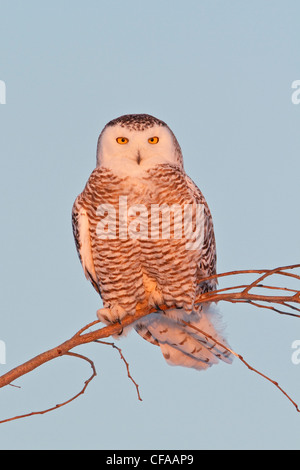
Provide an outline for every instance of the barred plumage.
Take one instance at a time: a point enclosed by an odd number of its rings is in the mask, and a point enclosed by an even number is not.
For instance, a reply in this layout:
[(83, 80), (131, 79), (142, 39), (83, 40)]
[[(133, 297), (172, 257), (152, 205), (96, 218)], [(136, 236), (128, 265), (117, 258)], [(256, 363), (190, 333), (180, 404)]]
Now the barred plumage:
[[(220, 341), (226, 342), (217, 332), (212, 323), (216, 315), (196, 304), (195, 299), (202, 292), (215, 289), (217, 281), (213, 280), (201, 283), (202, 279), (216, 273), (216, 252), (212, 218), (207, 204), (201, 192), (184, 171), (181, 151), (176, 138), (165, 123), (148, 115), (126, 115), (108, 123), (100, 135), (97, 151), (97, 167), (92, 173), (83, 191), (76, 200), (73, 207), (73, 229), (77, 250), (86, 275), (102, 298), (104, 308), (99, 310), (98, 317), (106, 323), (120, 321), (126, 314), (134, 314), (138, 303), (147, 301), (149, 305), (158, 307), (164, 305), (168, 307), (165, 313), (159, 310), (137, 322), (134, 327), (142, 337), (153, 344), (160, 346), (166, 360), (171, 364), (204, 369), (221, 359), (230, 362), (227, 352), (200, 334), (183, 325), (179, 320), (191, 321)], [(187, 249), (187, 243), (195, 242), (198, 222), (203, 242), (195, 249)], [(182, 218), (187, 206), (190, 210), (191, 224), (186, 224)], [(150, 143), (154, 136), (159, 142), (155, 146)], [(117, 140), (121, 138), (125, 141), (125, 145), (119, 145)], [(199, 206), (203, 210), (197, 219)], [(169, 227), (164, 223), (169, 220)]]

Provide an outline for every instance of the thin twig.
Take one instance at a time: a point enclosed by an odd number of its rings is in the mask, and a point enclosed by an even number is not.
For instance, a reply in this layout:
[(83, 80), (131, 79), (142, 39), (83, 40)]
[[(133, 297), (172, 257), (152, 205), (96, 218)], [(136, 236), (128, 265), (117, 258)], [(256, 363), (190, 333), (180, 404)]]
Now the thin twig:
[[(258, 303), (251, 300), (246, 301), (251, 305), (261, 308), (268, 309), (273, 311), (282, 315), (292, 316), (293, 317), (300, 318), (300, 315), (278, 309), (273, 306), (266, 305), (262, 305)], [(285, 305), (291, 308), (293, 308), (292, 306), (286, 305), (284, 302), (283, 305)]]
[[(261, 288), (265, 289), (286, 291), (291, 292), (297, 293), (299, 292), (295, 289), (286, 288), (286, 287), (271, 286), (263, 284), (259, 284), (254, 287), (256, 288)], [(220, 289), (213, 290), (214, 294), (219, 293), (217, 294), (224, 292), (232, 290), (240, 289), (244, 289), (248, 286), (244, 284), (245, 285), (232, 286)]]
[(139, 400), (142, 401), (139, 390), (139, 386), (135, 381), (131, 375), (129, 369), (129, 364), (126, 360), (122, 352), (121, 348), (117, 347), (114, 343), (110, 342), (103, 341), (99, 340), (95, 340), (95, 342), (103, 344), (112, 346), (115, 349), (117, 349), (120, 355), (121, 360), (122, 359), (126, 366), (128, 378), (132, 381), (135, 386)]
[(201, 283), (206, 282), (209, 280), (221, 278), (221, 277), (234, 276), (244, 274), (262, 274), (268, 272), (276, 273), (282, 275), (293, 277), (299, 280), (300, 280), (300, 276), (293, 273), (282, 272), (286, 270), (291, 270), (295, 269), (300, 268), (300, 264), (293, 264), (295, 265), (291, 265), (283, 267), (279, 267), (272, 270), (268, 270), (264, 269), (256, 270), (250, 269), (252, 270), (238, 270), (221, 273), (212, 275), (203, 279), (201, 279)]
[(44, 414), (57, 409), (61, 407), (66, 405), (74, 400), (84, 393), (86, 389), (89, 384), (97, 374), (96, 371), (93, 361), (88, 358), (85, 356), (72, 352), (66, 352), (65, 355), (67, 355), (75, 357), (80, 358), (86, 361), (91, 365), (92, 371), (93, 371), (91, 376), (86, 380), (82, 389), (75, 395), (69, 399), (65, 401), (50, 408), (40, 411), (31, 412), (29, 413), (17, 416), (3, 420), (0, 421), (0, 424), (3, 423), (10, 421), (27, 417), (34, 416), (32, 415)]
[(200, 329), (194, 325), (184, 321), (185, 320), (181, 320), (183, 324), (184, 324), (194, 329), (212, 340), (217, 344), (232, 354), (248, 367), (248, 369), (256, 373), (264, 378), (270, 382), (283, 393), (294, 406), (296, 408), (297, 412), (300, 412), (300, 411), (296, 402), (279, 386), (278, 382), (272, 379), (266, 375), (256, 369), (249, 364), (243, 357), (243, 356), (237, 353), (227, 346), (222, 343), (218, 341), (213, 337), (204, 331)]

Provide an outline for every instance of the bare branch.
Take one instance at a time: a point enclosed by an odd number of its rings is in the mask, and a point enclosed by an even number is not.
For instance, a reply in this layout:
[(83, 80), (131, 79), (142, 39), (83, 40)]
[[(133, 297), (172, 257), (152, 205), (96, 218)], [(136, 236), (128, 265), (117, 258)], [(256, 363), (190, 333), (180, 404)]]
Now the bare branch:
[[(260, 282), (266, 278), (276, 274), (290, 277), (300, 281), (300, 276), (294, 273), (287, 272), (287, 270), (292, 270), (300, 267), (300, 264), (283, 267), (279, 267), (271, 270), (249, 270), (233, 271), (214, 275), (207, 278), (205, 280), (227, 276), (230, 276), (244, 274), (263, 274), (249, 285), (242, 285), (211, 291), (201, 295), (197, 300), (197, 302), (213, 302), (224, 301), (231, 302), (242, 301), (246, 302), (255, 301), (279, 304), (284, 305), (292, 309), (293, 307), (286, 302), (300, 304), (300, 291), (295, 289), (283, 288), (276, 286), (263, 286)], [(272, 289), (283, 290), (287, 292), (286, 295), (275, 295), (254, 294), (250, 293), (250, 290), (258, 287), (268, 289)], [(227, 292), (234, 289), (235, 290), (240, 290), (237, 292)]]
[(142, 401), (142, 399), (139, 392), (139, 386), (135, 381), (131, 375), (129, 369), (129, 365), (124, 356), (122, 352), (121, 348), (117, 347), (114, 343), (102, 341), (100, 340), (95, 340), (95, 342), (97, 342), (101, 344), (109, 345), (118, 350), (121, 359), (122, 359), (126, 366), (128, 378), (132, 381), (136, 388), (137, 393), (138, 397), (139, 400)]
[(17, 416), (0, 421), (0, 424), (3, 423), (10, 421), (27, 417), (40, 414), (44, 414), (57, 409), (61, 407), (66, 405), (74, 400), (84, 393), (86, 389), (89, 384), (97, 374), (96, 371), (93, 361), (83, 355), (72, 352), (66, 352), (65, 355), (67, 355), (75, 357), (80, 358), (90, 363), (90, 364), (92, 368), (92, 375), (85, 382), (84, 386), (81, 391), (71, 398), (63, 402), (45, 410), (34, 412), (29, 413)]
[(195, 329), (196, 330), (205, 336), (214, 341), (215, 344), (217, 344), (232, 354), (244, 363), (250, 370), (256, 373), (272, 383), (276, 387), (282, 392), (295, 407), (298, 413), (300, 411), (296, 402), (292, 400), (292, 398), (279, 386), (278, 382), (277, 382), (266, 375), (262, 373), (250, 365), (243, 357), (243, 356), (237, 353), (227, 346), (222, 343), (218, 341), (213, 337), (197, 327), (182, 320), (182, 322), (191, 328)]
[[(300, 264), (296, 264), (267, 270), (243, 270), (217, 274), (201, 280), (201, 283), (210, 279), (249, 274), (255, 274), (259, 275), (254, 281), (249, 284), (230, 286), (217, 290), (203, 293), (196, 299), (196, 303), (206, 303), (223, 301), (234, 303), (248, 303), (253, 306), (268, 309), (280, 314), (293, 316), (299, 318), (299, 314), (283, 310), (277, 307), (283, 306), (287, 309), (300, 312), (300, 288), (298, 290), (287, 287), (265, 285), (261, 282), (275, 275), (284, 276), (300, 282), (300, 276), (292, 271), (300, 268)], [(95, 341), (101, 340), (120, 333), (122, 329), (132, 324), (137, 320), (157, 310), (157, 308), (151, 308), (146, 303), (138, 304), (134, 315), (128, 315), (122, 320), (122, 324), (116, 323), (94, 330), (86, 331), (101, 322), (96, 320), (83, 327), (73, 335), (70, 339), (55, 347), (38, 355), (24, 363), (16, 367), (0, 377), (0, 388), (8, 385), (13, 386), (12, 382), (47, 362), (64, 355), (69, 355), (81, 358), (89, 362), (93, 370), (93, 374), (79, 393), (69, 400), (52, 408), (39, 412), (35, 412), (1, 421), (3, 423), (15, 419), (36, 414), (42, 414), (62, 406), (72, 401), (85, 391), (88, 384), (96, 374), (95, 367), (92, 361), (84, 356), (70, 351), (75, 347)], [(276, 382), (259, 372), (251, 366), (239, 355), (230, 350), (235, 355), (250, 369), (266, 378), (279, 388), (289, 399), (299, 411), (297, 406)], [(129, 366), (120, 349), (111, 343), (107, 343), (117, 349), (127, 368), (128, 376), (136, 386), (139, 400), (141, 400), (139, 393), (138, 386), (130, 374)], [(173, 307), (161, 305), (159, 310), (165, 310)], [(259, 294), (250, 292), (255, 288), (259, 288)], [(279, 295), (269, 295), (276, 290)]]

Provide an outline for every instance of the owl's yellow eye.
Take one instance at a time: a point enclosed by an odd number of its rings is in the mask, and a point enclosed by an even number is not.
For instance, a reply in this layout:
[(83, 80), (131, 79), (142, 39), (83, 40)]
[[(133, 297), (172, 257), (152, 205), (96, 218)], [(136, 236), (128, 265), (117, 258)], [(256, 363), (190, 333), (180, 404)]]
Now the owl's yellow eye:
[(127, 144), (129, 141), (130, 140), (125, 137), (118, 137), (116, 140), (118, 144)]
[(155, 136), (150, 138), (149, 137), (148, 142), (151, 144), (157, 144), (159, 142), (159, 138)]

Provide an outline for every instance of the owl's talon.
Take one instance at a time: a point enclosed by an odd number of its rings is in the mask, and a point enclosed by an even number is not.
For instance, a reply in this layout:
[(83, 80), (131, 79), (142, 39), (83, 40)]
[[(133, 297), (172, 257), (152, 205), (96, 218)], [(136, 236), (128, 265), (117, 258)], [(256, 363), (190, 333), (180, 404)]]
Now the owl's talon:
[(165, 314), (165, 311), (158, 305), (160, 304), (155, 304), (155, 306), (159, 312), (163, 312), (161, 313)]
[(123, 332), (123, 330), (124, 330), (121, 322), (119, 318), (117, 321), (120, 325), (121, 326), (121, 330), (118, 334), (118, 336), (121, 336)]

